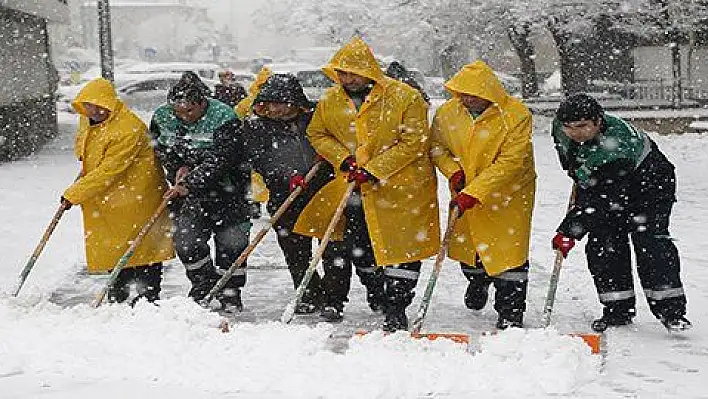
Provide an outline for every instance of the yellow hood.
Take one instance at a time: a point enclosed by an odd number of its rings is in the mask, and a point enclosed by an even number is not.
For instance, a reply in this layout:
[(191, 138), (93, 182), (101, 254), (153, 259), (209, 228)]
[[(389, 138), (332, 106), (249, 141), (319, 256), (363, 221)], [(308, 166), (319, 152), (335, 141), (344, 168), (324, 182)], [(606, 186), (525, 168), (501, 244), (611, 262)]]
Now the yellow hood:
[(79, 92), (72, 102), (72, 107), (81, 115), (86, 116), (82, 103), (90, 103), (101, 107), (110, 110), (112, 115), (117, 110), (120, 103), (120, 101), (112, 84), (107, 80), (103, 78), (97, 78), (87, 83)]
[(466, 94), (486, 99), (497, 104), (503, 104), (509, 95), (493, 71), (485, 62), (477, 60), (473, 63), (466, 65), (445, 83), (445, 88), (457, 97), (461, 94)]
[(324, 73), (332, 80), (340, 84), (336, 71), (339, 70), (352, 73), (369, 78), (377, 83), (384, 83), (384, 75), (371, 50), (367, 44), (360, 37), (355, 37), (348, 43), (343, 46), (333, 57), (328, 64), (322, 68)]
[(257, 74), (253, 83), (249, 86), (248, 91), (249, 95), (255, 97), (258, 93), (263, 84), (267, 81), (267, 79), (271, 76), (272, 72), (269, 68), (263, 66)]

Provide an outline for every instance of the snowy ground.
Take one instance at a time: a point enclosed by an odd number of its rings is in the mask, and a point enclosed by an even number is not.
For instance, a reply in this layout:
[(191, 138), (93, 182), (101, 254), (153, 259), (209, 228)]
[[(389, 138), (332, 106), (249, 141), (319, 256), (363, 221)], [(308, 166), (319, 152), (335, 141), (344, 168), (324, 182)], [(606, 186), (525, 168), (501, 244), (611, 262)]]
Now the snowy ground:
[[(708, 166), (708, 137), (697, 135), (657, 137), (660, 146), (678, 166), (679, 190), (672, 229), (682, 255), (684, 281), (689, 303), (689, 316), (696, 328), (682, 336), (669, 336), (649, 312), (640, 293), (638, 315), (633, 326), (611, 330), (605, 335), (605, 354), (592, 356), (582, 341), (566, 336), (572, 332), (589, 332), (589, 323), (601, 311), (580, 249), (573, 252), (563, 268), (552, 329), (538, 329), (553, 257), (548, 243), (564, 209), (570, 184), (558, 167), (547, 130), (548, 119), (537, 120), (535, 143), (539, 181), (532, 242), (532, 267), (525, 329), (480, 338), (497, 320), (491, 305), (479, 312), (468, 311), (462, 303), (465, 282), (456, 264), (446, 261), (425, 326), (427, 331), (469, 332), (474, 339), (470, 348), (448, 342), (413, 341), (403, 333), (383, 338), (379, 333), (348, 340), (355, 329), (379, 329), (383, 316), (368, 313), (361, 286), (355, 280), (343, 323), (336, 325), (320, 324), (315, 316), (299, 317), (288, 327), (277, 321), (293, 290), (274, 238), (270, 234), (251, 260), (252, 268), (244, 295), (246, 310), (229, 334), (218, 331), (219, 318), (184, 299), (188, 287), (181, 264), (172, 261), (167, 268), (161, 306), (139, 305), (134, 309), (118, 305), (91, 309), (87, 305), (105, 279), (85, 275), (80, 211), (71, 209), (61, 222), (18, 299), (7, 294), (57, 206), (60, 194), (80, 169), (71, 152), (74, 116), (62, 114), (63, 134), (35, 157), (0, 166), (0, 255), (0, 397), (4, 398), (175, 398), (467, 398), (471, 397), (524, 398), (557, 396), (587, 398), (708, 398), (704, 383), (708, 369), (708, 329), (703, 321), (708, 313), (708, 270), (704, 262), (708, 254), (704, 243), (708, 187), (703, 168)], [(410, 315), (417, 308), (432, 262), (427, 262)]]

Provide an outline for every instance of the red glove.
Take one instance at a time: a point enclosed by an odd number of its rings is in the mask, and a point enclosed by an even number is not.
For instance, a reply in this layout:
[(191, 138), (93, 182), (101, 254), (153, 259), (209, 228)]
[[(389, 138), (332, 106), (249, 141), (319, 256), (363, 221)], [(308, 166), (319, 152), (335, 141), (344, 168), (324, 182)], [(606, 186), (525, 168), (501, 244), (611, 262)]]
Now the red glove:
[(457, 194), (464, 189), (465, 183), (465, 175), (463, 170), (459, 170), (452, 175), (449, 180), (449, 187), (451, 191)]
[(301, 187), (304, 191), (307, 187), (305, 180), (303, 176), (298, 174), (295, 174), (290, 177), (289, 184), (289, 192), (293, 193), (297, 187)]
[(359, 185), (369, 182), (373, 183), (378, 180), (374, 176), (364, 169), (360, 168), (353, 171), (350, 171), (348, 177), (348, 182), (355, 181)]
[(344, 160), (340, 166), (340, 170), (344, 172), (354, 172), (358, 167), (355, 157), (351, 155), (344, 159)]
[(451, 208), (454, 207), (458, 208), (459, 212), (460, 217), (466, 210), (470, 209), (480, 202), (474, 197), (464, 193), (460, 193), (451, 201), (450, 206)]
[(575, 244), (575, 239), (564, 236), (562, 233), (556, 233), (552, 240), (552, 248), (555, 250), (560, 250), (564, 258), (566, 257)]

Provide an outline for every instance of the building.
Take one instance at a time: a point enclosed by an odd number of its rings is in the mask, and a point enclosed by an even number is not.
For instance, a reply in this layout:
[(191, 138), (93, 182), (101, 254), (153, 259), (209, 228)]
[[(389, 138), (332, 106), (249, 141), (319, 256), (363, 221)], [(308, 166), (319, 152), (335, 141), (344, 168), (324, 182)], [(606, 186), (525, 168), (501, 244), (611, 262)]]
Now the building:
[(67, 0), (0, 0), (0, 88), (0, 160), (8, 160), (32, 153), (57, 132), (57, 125), (54, 95), (58, 78), (56, 70), (53, 66), (48, 31), (48, 23), (67, 23), (69, 19)]

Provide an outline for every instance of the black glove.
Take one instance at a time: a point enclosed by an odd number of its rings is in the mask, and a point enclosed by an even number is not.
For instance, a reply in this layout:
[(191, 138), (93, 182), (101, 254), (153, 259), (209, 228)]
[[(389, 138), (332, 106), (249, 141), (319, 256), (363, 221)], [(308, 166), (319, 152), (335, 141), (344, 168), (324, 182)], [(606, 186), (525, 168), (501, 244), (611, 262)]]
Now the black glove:
[(344, 159), (340, 166), (340, 170), (343, 172), (354, 172), (358, 167), (355, 157), (351, 155)]
[(63, 206), (64, 205), (65, 210), (69, 210), (72, 206), (73, 204), (68, 200), (65, 197), (61, 196), (60, 202)]

